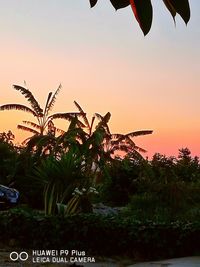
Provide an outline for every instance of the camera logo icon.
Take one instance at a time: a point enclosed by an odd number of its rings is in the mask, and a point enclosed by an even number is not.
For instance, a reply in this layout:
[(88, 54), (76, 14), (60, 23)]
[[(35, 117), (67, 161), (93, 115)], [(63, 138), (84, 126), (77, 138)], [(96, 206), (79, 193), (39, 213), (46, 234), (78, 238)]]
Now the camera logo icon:
[(14, 251), (10, 253), (10, 260), (15, 261), (19, 260), (21, 261), (25, 261), (27, 260), (29, 256), (27, 252), (23, 251), (19, 253), (15, 251)]

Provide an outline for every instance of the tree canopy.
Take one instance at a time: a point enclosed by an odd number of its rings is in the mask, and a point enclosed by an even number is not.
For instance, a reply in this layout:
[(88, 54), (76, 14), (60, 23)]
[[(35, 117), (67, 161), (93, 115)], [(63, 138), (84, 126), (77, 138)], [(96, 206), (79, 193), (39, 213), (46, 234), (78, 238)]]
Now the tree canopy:
[[(131, 6), (133, 12), (136, 19), (139, 24), (140, 27), (144, 34), (145, 36), (150, 31), (152, 23), (153, 15), (153, 9), (152, 5), (151, 0), (110, 0), (111, 3), (116, 10), (127, 7), (127, 6)], [(177, 14), (181, 16), (185, 23), (187, 24), (190, 19), (190, 5), (188, 0), (162, 0), (168, 10), (175, 21), (175, 18)], [(93, 7), (97, 4), (98, 0), (89, 0), (90, 2), (90, 6)]]

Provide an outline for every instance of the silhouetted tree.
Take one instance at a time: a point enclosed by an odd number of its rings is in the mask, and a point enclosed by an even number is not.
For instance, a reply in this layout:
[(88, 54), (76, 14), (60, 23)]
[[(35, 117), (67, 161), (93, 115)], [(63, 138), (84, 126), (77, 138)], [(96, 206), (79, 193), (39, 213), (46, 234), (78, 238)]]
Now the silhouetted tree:
[[(14, 85), (13, 87), (18, 91), (23, 94), (28, 101), (31, 107), (25, 106), (27, 105), (15, 104), (8, 104), (0, 106), (0, 110), (18, 110), (26, 112), (31, 114), (37, 119), (37, 123), (29, 121), (23, 121), (23, 125), (18, 125), (17, 128), (31, 133), (34, 135), (39, 136), (48, 135), (52, 136), (53, 135), (55, 136), (56, 131), (60, 133), (61, 133), (65, 132), (61, 130), (56, 128), (53, 123), (53, 120), (58, 118), (65, 119), (70, 121), (73, 118), (79, 114), (76, 112), (62, 113), (58, 113), (51, 115), (49, 114), (55, 104), (56, 98), (61, 88), (60, 84), (58, 88), (53, 95), (52, 91), (48, 95), (45, 107), (44, 109), (41, 108), (38, 102), (33, 95), (30, 90), (18, 85)], [(24, 141), (27, 142), (30, 138)]]

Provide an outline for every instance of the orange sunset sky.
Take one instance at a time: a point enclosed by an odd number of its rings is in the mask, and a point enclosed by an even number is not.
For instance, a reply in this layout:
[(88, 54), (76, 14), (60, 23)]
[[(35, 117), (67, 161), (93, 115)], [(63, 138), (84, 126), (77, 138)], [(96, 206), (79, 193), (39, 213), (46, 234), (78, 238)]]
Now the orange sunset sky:
[[(110, 128), (113, 133), (126, 133), (137, 130), (151, 129), (155, 132), (150, 136), (139, 137), (135, 139), (136, 144), (148, 150), (147, 156), (151, 157), (156, 152), (171, 155), (177, 155), (179, 148), (188, 147), (194, 155), (200, 155), (200, 87), (200, 15), (200, 0), (190, 0), (192, 16), (187, 28), (178, 16), (175, 27), (172, 19), (161, 1), (154, 0), (154, 18), (151, 32), (145, 38), (140, 30), (129, 7), (116, 12), (108, 0), (100, 0), (94, 9), (90, 9), (88, 0), (70, 0), (7, 0), (0, 2), (0, 74), (0, 105), (10, 103), (18, 103), (27, 104), (23, 96), (12, 88), (12, 84), (18, 84), (23, 86), (25, 80), (28, 87), (41, 104), (44, 105), (48, 92), (56, 89), (61, 82), (63, 88), (58, 96), (53, 112), (64, 112), (77, 111), (73, 103), (75, 99), (91, 117), (96, 112), (103, 114), (111, 112)], [(18, 111), (1, 111), (0, 116), (0, 132), (11, 129), (19, 142), (27, 136), (15, 126), (23, 120), (32, 119), (29, 115)], [(66, 121), (57, 123), (63, 129), (67, 129)]]

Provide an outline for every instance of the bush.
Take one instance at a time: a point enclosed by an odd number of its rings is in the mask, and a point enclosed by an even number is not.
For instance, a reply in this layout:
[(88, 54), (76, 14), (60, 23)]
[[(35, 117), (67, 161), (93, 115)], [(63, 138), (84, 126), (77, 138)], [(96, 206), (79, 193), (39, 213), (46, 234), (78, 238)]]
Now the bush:
[(11, 239), (15, 241), (15, 246), (32, 249), (69, 249), (85, 250), (88, 255), (100, 255), (104, 256), (125, 255), (131, 257), (139, 256), (144, 259), (153, 259), (192, 255), (200, 253), (200, 222), (186, 223), (177, 221), (172, 223), (157, 223), (150, 221), (142, 222), (134, 220), (130, 217), (127, 218), (119, 216), (105, 217), (93, 214), (83, 214), (71, 216), (63, 218), (57, 216), (45, 217), (41, 214), (37, 213), (36, 214), (26, 211), (15, 209), (8, 212), (0, 212), (0, 228), (1, 242), (8, 245)]
[(142, 162), (141, 165), (136, 161), (131, 160), (127, 158), (126, 158), (122, 160), (118, 159), (113, 160), (111, 164), (107, 167), (107, 171), (108, 175), (105, 179), (101, 189), (102, 198), (102, 202), (114, 206), (122, 206), (126, 205), (129, 201), (129, 197), (134, 193), (136, 189), (134, 183), (138, 177), (140, 170), (142, 167)]
[(191, 221), (200, 219), (200, 198), (199, 200), (200, 187), (195, 184), (189, 184), (182, 182), (173, 182), (165, 184), (154, 184), (154, 187), (150, 188), (145, 192), (141, 192), (136, 194), (132, 196), (126, 210), (126, 214), (132, 214), (136, 220), (149, 220), (166, 222), (167, 221), (182, 220), (186, 221), (187, 220)]

